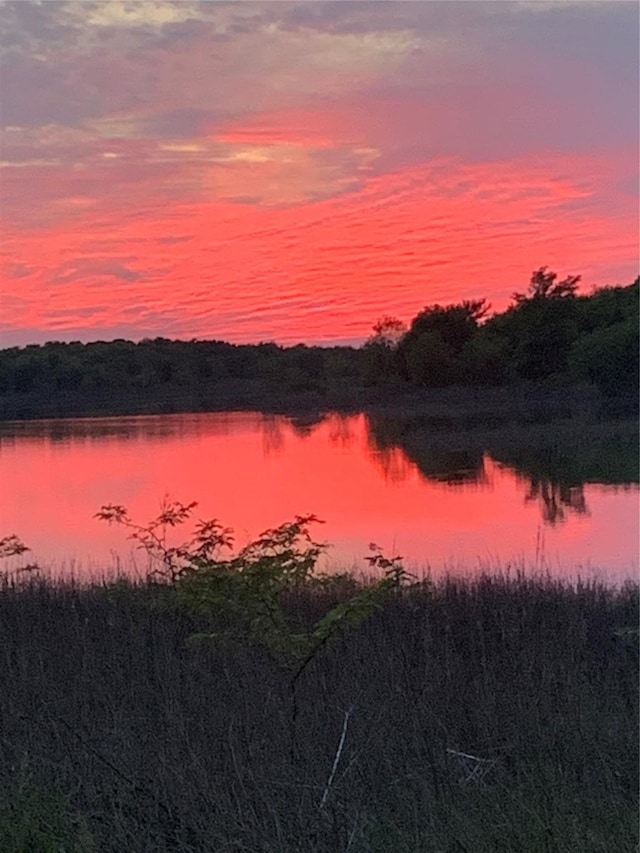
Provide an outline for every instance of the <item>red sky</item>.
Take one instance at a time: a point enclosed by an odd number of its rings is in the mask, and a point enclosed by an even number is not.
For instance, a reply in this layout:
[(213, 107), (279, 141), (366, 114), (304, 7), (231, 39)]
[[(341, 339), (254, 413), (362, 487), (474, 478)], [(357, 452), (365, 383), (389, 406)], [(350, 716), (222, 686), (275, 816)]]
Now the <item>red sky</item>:
[(561, 274), (582, 274), (584, 287), (631, 282), (638, 273), (638, 7), (636, 3), (550, 2), (294, 2), (19, 2), (1, 2), (3, 62), (0, 77), (1, 346), (56, 340), (156, 337), (319, 343), (363, 341), (383, 313), (410, 320), (425, 304), (488, 296), (496, 310), (504, 309), (513, 290), (524, 290), (533, 269), (546, 264)]

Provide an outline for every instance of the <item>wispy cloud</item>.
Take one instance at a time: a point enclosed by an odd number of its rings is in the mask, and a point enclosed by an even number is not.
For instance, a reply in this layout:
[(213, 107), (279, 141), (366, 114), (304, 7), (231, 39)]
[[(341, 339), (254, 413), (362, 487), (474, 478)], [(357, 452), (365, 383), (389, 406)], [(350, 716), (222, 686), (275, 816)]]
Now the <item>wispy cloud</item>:
[(427, 302), (487, 294), (499, 304), (542, 262), (585, 274), (586, 281), (630, 280), (637, 268), (638, 182), (638, 8), (634, 4), (578, 2), (265, 2), (35, 2), (3, 2), (2, 65), (0, 69), (4, 339), (24, 341), (49, 329), (90, 338), (126, 327), (135, 338), (150, 332), (223, 337), (234, 340), (323, 340), (364, 336), (380, 312), (409, 316)]

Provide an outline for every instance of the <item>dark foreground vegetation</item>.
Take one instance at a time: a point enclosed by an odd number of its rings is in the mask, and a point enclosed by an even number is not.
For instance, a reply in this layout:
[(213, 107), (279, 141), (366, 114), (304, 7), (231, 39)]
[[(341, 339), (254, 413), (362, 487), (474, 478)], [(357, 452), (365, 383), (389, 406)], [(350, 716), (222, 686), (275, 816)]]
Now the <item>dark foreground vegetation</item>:
[[(468, 581), (454, 578), (394, 587), (382, 606), (317, 649), (302, 669), (259, 638), (232, 639), (230, 617), (189, 606), (178, 585), (115, 583), (89, 587), (32, 580), (23, 584), (6, 581), (0, 593), (0, 849), (5, 853), (220, 853), (239, 850), (254, 853), (432, 853), (465, 852), (631, 853), (637, 849), (638, 590), (504, 575)], [(289, 590), (282, 603), (290, 630), (305, 633), (320, 618), (364, 591), (344, 576), (320, 586), (304, 584)]]
[(274, 342), (240, 346), (214, 340), (173, 341), (161, 338), (134, 343), (129, 341), (52, 343), (0, 350), (0, 419), (211, 411), (246, 408), (279, 411), (295, 408), (362, 408), (386, 402), (412, 401), (427, 390), (460, 387), (482, 390), (503, 386), (520, 386), (527, 393), (540, 386), (568, 387), (587, 383), (597, 388), (604, 398), (626, 401), (627, 408), (637, 410), (638, 364), (638, 281), (626, 287), (604, 287), (589, 295), (577, 294), (579, 277), (571, 276), (563, 280), (544, 267), (533, 273), (527, 292), (514, 294), (510, 308), (492, 316), (486, 300), (468, 300), (456, 305), (425, 307), (408, 326), (390, 316), (378, 321), (368, 342), (362, 347), (277, 346)]

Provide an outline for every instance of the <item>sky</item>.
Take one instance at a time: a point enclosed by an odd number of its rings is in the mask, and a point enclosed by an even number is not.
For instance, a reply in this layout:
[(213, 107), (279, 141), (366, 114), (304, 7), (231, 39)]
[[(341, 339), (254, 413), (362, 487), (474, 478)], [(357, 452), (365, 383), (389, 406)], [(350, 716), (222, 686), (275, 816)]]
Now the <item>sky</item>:
[(631, 283), (638, 274), (639, 93), (638, 72), (639, 5), (635, 2), (402, 0), (224, 2), (0, 0), (0, 347), (58, 340), (139, 339), (151, 337), (217, 339), (240, 343), (357, 343), (367, 339), (377, 319), (389, 314), (408, 322), (427, 305), (487, 297), (496, 311), (504, 311), (514, 290), (525, 290), (533, 270), (545, 264), (562, 275), (581, 274), (584, 293), (596, 286)]

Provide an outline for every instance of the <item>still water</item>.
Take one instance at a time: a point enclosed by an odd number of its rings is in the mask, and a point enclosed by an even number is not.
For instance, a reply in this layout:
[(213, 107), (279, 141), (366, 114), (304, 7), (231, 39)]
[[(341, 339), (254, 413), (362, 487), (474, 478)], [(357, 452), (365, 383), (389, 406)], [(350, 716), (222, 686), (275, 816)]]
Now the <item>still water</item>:
[(326, 567), (364, 570), (372, 541), (389, 556), (402, 555), (408, 568), (470, 572), (511, 566), (546, 570), (561, 576), (598, 576), (617, 582), (638, 575), (638, 503), (637, 446), (626, 437), (607, 440), (612, 462), (608, 470), (603, 451), (589, 451), (584, 441), (548, 442), (548, 452), (531, 453), (529, 439), (500, 433), (487, 437), (433, 433), (416, 421), (378, 420), (365, 415), (292, 418), (251, 413), (204, 414), (0, 423), (0, 537), (14, 533), (32, 548), (28, 558), (61, 573), (95, 574), (117, 567), (145, 572), (145, 556), (135, 551), (122, 530), (93, 518), (103, 503), (125, 504), (134, 520), (144, 522), (156, 516), (165, 497), (185, 502), (198, 501), (197, 518), (216, 517), (235, 530), (237, 544), (244, 545), (260, 532), (302, 514), (313, 513), (326, 523), (316, 529), (316, 537), (331, 543)]

